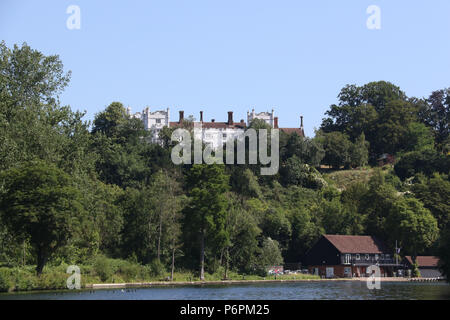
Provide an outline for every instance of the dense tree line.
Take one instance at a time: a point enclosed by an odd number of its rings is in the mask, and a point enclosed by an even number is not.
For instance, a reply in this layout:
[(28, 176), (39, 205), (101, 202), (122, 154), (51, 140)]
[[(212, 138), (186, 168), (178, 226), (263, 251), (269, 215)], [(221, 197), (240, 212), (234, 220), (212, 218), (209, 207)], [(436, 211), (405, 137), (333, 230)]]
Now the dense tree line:
[[(47, 263), (85, 263), (100, 255), (128, 260), (172, 272), (176, 269), (196, 270), (201, 279), (207, 273), (236, 271), (242, 273), (264, 274), (266, 266), (298, 261), (322, 234), (371, 234), (383, 239), (392, 248), (397, 239), (404, 250), (401, 254), (440, 254), (448, 271), (449, 205), (450, 199), (449, 164), (449, 89), (433, 92), (428, 99), (409, 98), (396, 86), (387, 82), (375, 82), (359, 87), (351, 84), (341, 90), (338, 105), (332, 105), (314, 139), (280, 133), (280, 170), (276, 176), (259, 176), (260, 165), (173, 165), (170, 156), (173, 145), (170, 139), (172, 128), (162, 130), (163, 144), (153, 144), (141, 121), (128, 116), (122, 102), (113, 102), (96, 116), (92, 123), (83, 120), (84, 115), (60, 104), (58, 96), (69, 83), (71, 73), (65, 73), (59, 56), (46, 56), (26, 45), (10, 47), (0, 44), (0, 264), (7, 266), (34, 264), (39, 274)], [(397, 161), (394, 168), (374, 169), (370, 181), (360, 181), (339, 189), (324, 175), (324, 166), (340, 170), (375, 165), (379, 156), (385, 152), (394, 155)], [(252, 128), (268, 128), (262, 121), (254, 121)], [(188, 120), (182, 125), (192, 130), (192, 122)]]

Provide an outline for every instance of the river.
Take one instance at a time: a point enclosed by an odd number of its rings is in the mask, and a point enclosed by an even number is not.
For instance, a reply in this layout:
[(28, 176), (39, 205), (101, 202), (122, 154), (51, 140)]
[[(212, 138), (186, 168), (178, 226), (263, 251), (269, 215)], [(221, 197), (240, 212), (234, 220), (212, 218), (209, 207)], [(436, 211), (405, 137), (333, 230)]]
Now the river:
[(344, 300), (428, 300), (433, 299), (450, 300), (450, 285), (442, 282), (429, 283), (407, 282), (381, 282), (381, 289), (368, 289), (365, 282), (353, 281), (323, 281), (317, 282), (280, 283), (260, 284), (186, 286), (180, 287), (158, 287), (146, 288), (95, 290), (35, 292), (0, 294), (0, 300), (18, 300), (22, 299), (45, 300), (177, 300), (206, 300), (210, 299), (217, 300), (226, 300), (230, 299), (237, 300), (314, 300), (321, 299)]

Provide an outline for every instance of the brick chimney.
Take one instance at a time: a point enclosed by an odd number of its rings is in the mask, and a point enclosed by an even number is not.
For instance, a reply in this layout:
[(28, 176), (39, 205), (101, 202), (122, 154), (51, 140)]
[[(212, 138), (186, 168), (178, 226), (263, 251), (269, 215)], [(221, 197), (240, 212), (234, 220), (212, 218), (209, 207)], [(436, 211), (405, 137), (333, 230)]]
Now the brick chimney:
[(300, 128), (303, 128), (303, 116), (300, 116), (300, 121), (301, 119), (300, 124)]
[(184, 111), (179, 111), (179, 123), (182, 123), (184, 119)]
[(200, 122), (203, 122), (203, 111), (200, 111)]
[(228, 113), (228, 125), (232, 125), (233, 123), (233, 113), (234, 112), (230, 111)]
[(278, 129), (278, 117), (274, 117), (274, 128), (277, 129)]

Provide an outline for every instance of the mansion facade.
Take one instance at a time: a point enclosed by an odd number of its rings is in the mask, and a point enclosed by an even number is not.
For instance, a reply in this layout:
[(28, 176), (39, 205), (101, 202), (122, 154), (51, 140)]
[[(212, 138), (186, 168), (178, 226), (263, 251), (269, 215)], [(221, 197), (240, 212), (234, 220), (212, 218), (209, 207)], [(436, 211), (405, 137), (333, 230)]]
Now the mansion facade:
[[(219, 122), (214, 119), (210, 121), (204, 121), (204, 116), (203, 111), (200, 111), (200, 117), (199, 121), (193, 121), (194, 127), (202, 130), (196, 130), (196, 139), (201, 139), (205, 144), (209, 144), (214, 149), (220, 146), (225, 142), (233, 141), (244, 134), (246, 129), (250, 125), (253, 120), (258, 119), (262, 120), (272, 128), (281, 130), (288, 134), (295, 133), (304, 138), (303, 119), (302, 115), (300, 118), (300, 126), (297, 128), (279, 128), (278, 123), (278, 117), (276, 117), (273, 109), (269, 112), (264, 112), (256, 113), (254, 109), (251, 112), (247, 111), (247, 123), (243, 119), (238, 122), (234, 122), (232, 110), (228, 112), (228, 117), (226, 122)], [(184, 111), (179, 111), (179, 116), (178, 121), (171, 121), (169, 107), (165, 110), (159, 110), (152, 112), (147, 106), (143, 111), (132, 114), (131, 108), (127, 108), (127, 114), (132, 117), (139, 119), (143, 122), (145, 129), (152, 132), (152, 143), (160, 143), (159, 133), (164, 127), (175, 128), (181, 126), (184, 120), (190, 120), (184, 118)]]

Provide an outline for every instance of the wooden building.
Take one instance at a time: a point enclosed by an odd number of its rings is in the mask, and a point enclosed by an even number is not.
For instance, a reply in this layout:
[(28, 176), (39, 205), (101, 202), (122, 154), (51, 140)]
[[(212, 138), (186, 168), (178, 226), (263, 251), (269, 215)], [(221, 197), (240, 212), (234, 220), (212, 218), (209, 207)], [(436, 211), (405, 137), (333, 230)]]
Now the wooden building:
[[(418, 256), (414, 259), (417, 262), (420, 274), (422, 278), (441, 278), (443, 277), (441, 273), (438, 268), (439, 261), (439, 257), (429, 256)], [(403, 259), (402, 263), (405, 269), (409, 270), (413, 270), (414, 261), (411, 256), (407, 256)]]
[(303, 264), (308, 266), (309, 272), (315, 274), (328, 278), (341, 277), (339, 278), (349, 277), (363, 277), (370, 276), (366, 273), (368, 266), (375, 265), (380, 268), (381, 276), (393, 276), (393, 273), (401, 266), (394, 261), (393, 254), (382, 243), (372, 236), (325, 235), (323, 235), (318, 241), (306, 254), (303, 260)]

